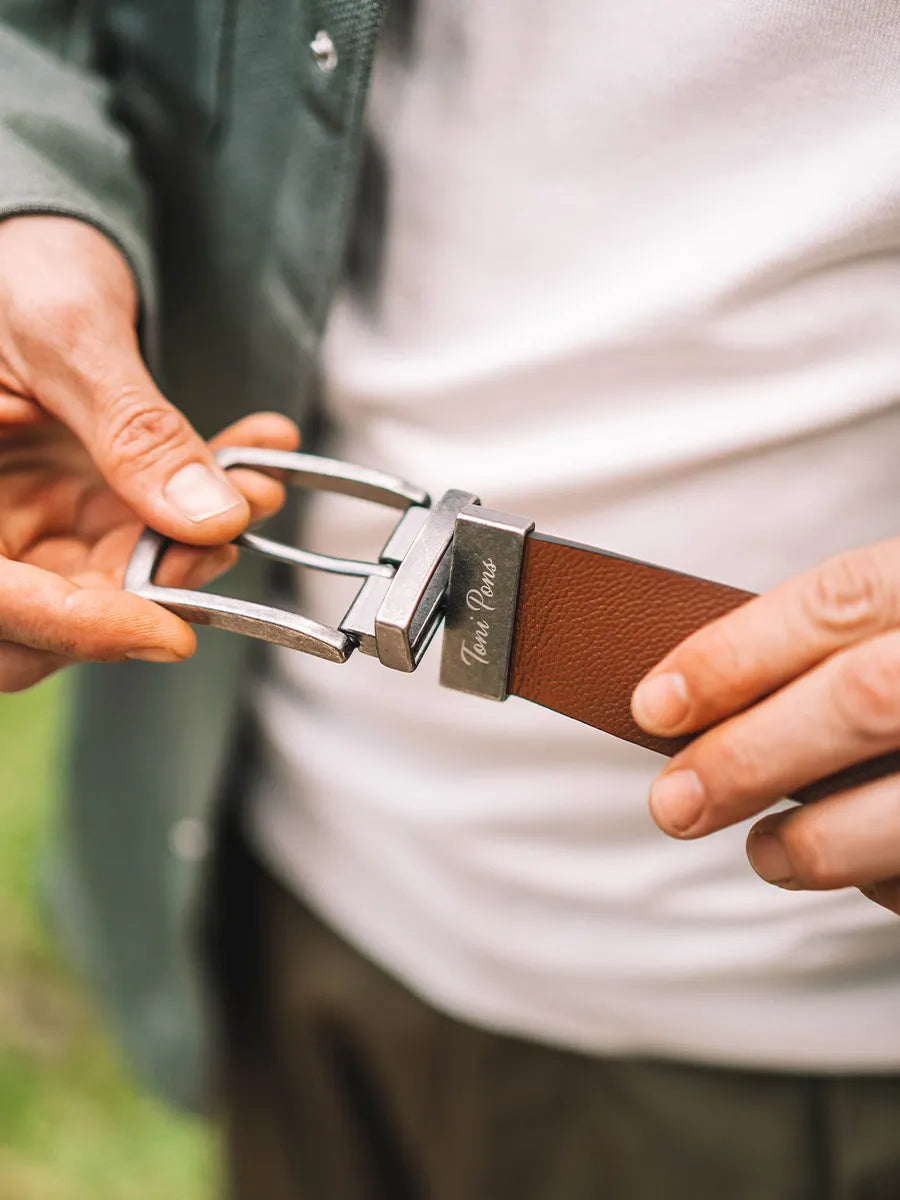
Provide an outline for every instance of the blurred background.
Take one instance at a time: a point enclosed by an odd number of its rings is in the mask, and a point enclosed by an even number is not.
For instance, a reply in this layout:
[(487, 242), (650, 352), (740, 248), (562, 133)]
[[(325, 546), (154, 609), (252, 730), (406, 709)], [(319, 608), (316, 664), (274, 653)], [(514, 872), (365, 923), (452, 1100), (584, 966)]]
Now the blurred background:
[(172, 1196), (208, 1200), (216, 1193), (214, 1136), (202, 1121), (173, 1113), (136, 1087), (86, 992), (61, 958), (41, 909), (39, 883), (42, 856), (54, 818), (53, 799), (59, 768), (59, 728), (66, 695), (64, 680), (57, 679), (16, 696), (0, 696), (0, 1200), (171, 1200)]

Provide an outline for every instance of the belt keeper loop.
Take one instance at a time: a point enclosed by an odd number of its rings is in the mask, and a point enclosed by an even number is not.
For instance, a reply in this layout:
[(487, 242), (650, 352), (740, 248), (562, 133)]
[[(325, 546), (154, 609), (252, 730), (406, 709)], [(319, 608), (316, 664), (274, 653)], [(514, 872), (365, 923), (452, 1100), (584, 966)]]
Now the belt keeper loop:
[(526, 537), (534, 529), (534, 522), (526, 518), (470, 504), (457, 515), (452, 547), (440, 677), (443, 686), (500, 702), (508, 696), (508, 680), (513, 644), (519, 587)]

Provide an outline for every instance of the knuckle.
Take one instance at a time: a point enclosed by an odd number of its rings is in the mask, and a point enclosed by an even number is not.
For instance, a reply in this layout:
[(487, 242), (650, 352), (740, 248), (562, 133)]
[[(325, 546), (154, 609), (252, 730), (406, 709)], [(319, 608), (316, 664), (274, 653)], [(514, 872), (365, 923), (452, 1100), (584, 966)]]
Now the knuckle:
[(161, 459), (178, 452), (189, 445), (192, 437), (190, 429), (177, 410), (167, 405), (156, 402), (138, 388), (121, 390), (105, 398), (102, 406), (107, 413), (104, 450), (108, 463), (114, 470), (124, 468), (139, 473), (155, 466)]
[(878, 647), (872, 647), (863, 652), (858, 652), (848, 659), (838, 676), (835, 689), (836, 705), (840, 716), (853, 733), (865, 739), (879, 739), (895, 733), (900, 726), (900, 660)]
[(876, 556), (870, 552), (858, 552), (851, 555), (841, 555), (826, 561), (813, 575), (810, 587), (804, 596), (806, 613), (814, 626), (832, 633), (845, 634), (870, 628), (877, 622), (884, 593), (880, 569)]
[(744, 677), (747, 666), (741, 640), (733, 635), (730, 624), (727, 620), (714, 622), (698, 632), (685, 649), (682, 659), (682, 666), (690, 678), (690, 690), (699, 701), (713, 704), (718, 708), (735, 689), (736, 682)]
[(732, 676), (742, 668), (743, 660), (740, 642), (733, 637), (729, 622), (715, 622), (704, 631), (706, 642), (706, 653), (717, 674), (726, 679)]
[(733, 732), (722, 736), (716, 749), (717, 765), (717, 773), (721, 780), (721, 788), (729, 799), (734, 795), (755, 795), (766, 790), (767, 781), (765, 760), (759, 749), (744, 736)]

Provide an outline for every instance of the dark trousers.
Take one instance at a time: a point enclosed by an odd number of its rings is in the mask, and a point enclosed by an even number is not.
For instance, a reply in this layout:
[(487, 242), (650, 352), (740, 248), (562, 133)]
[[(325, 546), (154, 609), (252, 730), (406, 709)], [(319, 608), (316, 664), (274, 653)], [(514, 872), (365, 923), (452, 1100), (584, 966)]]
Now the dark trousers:
[(900, 1078), (781, 1074), (708, 1068), (680, 1063), (590, 1057), (476, 1029), (437, 1012), (337, 937), (273, 880), (233, 834), (221, 854), (211, 913), (211, 967), (222, 1014), (221, 1082), (230, 1198), (238, 1200), (900, 1200)]

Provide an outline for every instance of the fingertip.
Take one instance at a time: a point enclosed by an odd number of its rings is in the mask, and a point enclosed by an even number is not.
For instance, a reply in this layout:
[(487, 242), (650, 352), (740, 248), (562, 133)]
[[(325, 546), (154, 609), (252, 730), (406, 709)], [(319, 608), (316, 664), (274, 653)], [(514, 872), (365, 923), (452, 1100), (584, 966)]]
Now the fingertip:
[(260, 432), (267, 439), (267, 443), (278, 449), (291, 450), (297, 449), (301, 442), (301, 433), (297, 424), (284, 414), (273, 411), (267, 411), (258, 414), (260, 421)]
[(201, 554), (193, 564), (180, 584), (175, 585), (187, 588), (199, 588), (211, 583), (229, 571), (236, 563), (239, 557), (239, 549), (233, 545), (229, 544)]
[(245, 445), (289, 451), (296, 450), (301, 442), (300, 430), (295, 422), (284, 414), (273, 411), (265, 411), (251, 414), (233, 423), (214, 438), (211, 443), (214, 448)]
[(638, 684), (631, 697), (631, 710), (634, 720), (648, 732), (663, 736), (675, 734), (683, 729), (690, 713), (690, 700), (686, 680), (680, 672), (669, 670), (659, 673), (651, 673)]
[(777, 835), (787, 818), (794, 812), (799, 811), (795, 808), (789, 808), (773, 813), (769, 813), (753, 824), (748, 833), (748, 840), (758, 834), (766, 834)]
[(250, 521), (258, 522), (276, 513), (283, 506), (286, 496), (286, 490), (283, 484), (268, 474), (244, 468), (233, 468), (229, 474), (241, 491), (250, 506)]
[(192, 544), (211, 545), (230, 540), (244, 529), (250, 518), (250, 506), (243, 494), (227, 476), (225, 472), (207, 463), (192, 462), (178, 469), (163, 487), (163, 496), (169, 510), (179, 525), (178, 530), (164, 529), (160, 531)]
[(159, 655), (154, 661), (182, 661), (192, 656), (196, 649), (196, 634), (189, 624), (159, 604), (127, 591), (110, 588), (96, 589), (76, 588), (65, 598), (64, 605), (71, 623), (74, 642), (72, 648), (73, 656), (100, 661), (114, 661), (154, 651)]
[(157, 664), (172, 664), (183, 661), (183, 657), (167, 648), (163, 647), (141, 647), (125, 653), (125, 659), (131, 661), (142, 661)]
[(797, 881), (794, 866), (782, 841), (771, 828), (760, 830), (756, 828), (748, 835), (746, 850), (749, 863), (755, 872), (764, 882), (790, 890), (797, 890), (800, 886)]
[(161, 606), (154, 603), (153, 607), (157, 610), (157, 625), (153, 632), (160, 637), (147, 635), (147, 643), (151, 642), (171, 651), (175, 657), (172, 661), (183, 661), (192, 657), (197, 650), (197, 639), (195, 630), (190, 624)]
[(212, 582), (224, 575), (236, 565), (240, 556), (238, 548), (230, 544), (222, 548), (221, 552), (211, 559), (209, 563), (204, 565), (204, 572), (206, 576), (198, 586)]
[(147, 643), (142, 642), (122, 652), (121, 657), (128, 660), (137, 660), (161, 664), (166, 663), (172, 664), (185, 661), (192, 657), (197, 647), (195, 632), (186, 623), (180, 622), (184, 629), (160, 629), (156, 638), (151, 637)]
[(673, 769), (666, 769), (651, 785), (649, 801), (651, 815), (660, 829), (669, 836), (681, 839), (687, 839), (699, 836), (706, 807), (706, 792), (699, 775), (692, 768), (675, 765)]
[(0, 423), (21, 428), (29, 427), (47, 422), (49, 418), (48, 414), (34, 401), (22, 396), (0, 390)]

